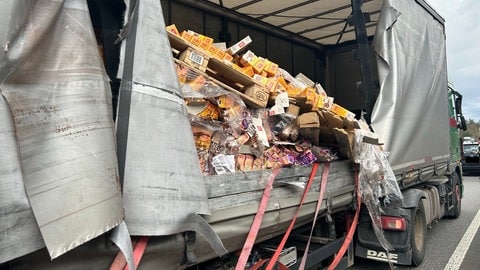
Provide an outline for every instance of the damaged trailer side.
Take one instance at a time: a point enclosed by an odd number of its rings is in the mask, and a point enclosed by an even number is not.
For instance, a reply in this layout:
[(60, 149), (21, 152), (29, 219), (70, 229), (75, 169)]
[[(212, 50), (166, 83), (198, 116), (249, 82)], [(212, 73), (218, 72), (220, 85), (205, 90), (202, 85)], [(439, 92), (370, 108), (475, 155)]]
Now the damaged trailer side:
[[(281, 7), (279, 1), (262, 1), (263, 7), (279, 9), (247, 23), (255, 14), (242, 14), (242, 8), (251, 8), (248, 3), (236, 7), (235, 12), (207, 1), (96, 1), (66, 0), (53, 3), (46, 1), (0, 1), (1, 12), (19, 15), (0, 21), (0, 41), (7, 45), (0, 61), (1, 115), (0, 130), (6, 139), (0, 142), (11, 150), (0, 155), (12, 169), (0, 171), (0, 182), (10, 188), (0, 190), (1, 232), (8, 237), (0, 240), (0, 266), (10, 269), (32, 268), (69, 269), (103, 269), (134, 264), (133, 248), (144, 248), (141, 259), (136, 258), (137, 269), (169, 269), (224, 266), (233, 268), (263, 199), (268, 180), (273, 176), (273, 168), (216, 175), (204, 175), (199, 160), (197, 141), (192, 137), (191, 114), (185, 104), (185, 84), (179, 84), (178, 66), (180, 62), (166, 30), (165, 22), (194, 27), (211, 20), (221, 23), (198, 32), (215, 31), (217, 26), (221, 28), (217, 33), (231, 44), (243, 33), (261, 37), (253, 42), (260, 51), (272, 53), (293, 72), (304, 72), (323, 84), (328, 92), (341, 104), (360, 115), (364, 110), (387, 150), (394, 149), (388, 160), (378, 146), (364, 143), (364, 139), (372, 136), (358, 119), (351, 122), (336, 116), (342, 130), (348, 126), (350, 139), (343, 143), (343, 160), (319, 163), (317, 172), (308, 180), (314, 166), (285, 166), (276, 177), (255, 242), (264, 244), (253, 249), (250, 267), (260, 258), (258, 254), (267, 250), (272, 253), (291, 225), (294, 229), (282, 254), (295, 248), (295, 258), (284, 256), (292, 269), (297, 269), (307, 242), (316, 241), (306, 266), (327, 266), (352, 228), (356, 226), (354, 214), (358, 214), (357, 195), (377, 208), (379, 197), (386, 197), (394, 201), (403, 198), (396, 181), (404, 190), (439, 175), (458, 173), (457, 186), (461, 186), (461, 173), (449, 159), (447, 143), (433, 153), (426, 151), (399, 151), (396, 143), (401, 132), (389, 132), (400, 127), (409, 134), (421, 129), (407, 117), (404, 126), (384, 117), (401, 113), (433, 117), (424, 136), (433, 133), (448, 137), (448, 126), (442, 122), (448, 118), (447, 100), (439, 92), (446, 81), (446, 68), (424, 76), (434, 80), (430, 89), (414, 78), (407, 84), (418, 93), (416, 102), (425, 101), (424, 95), (434, 95), (429, 111), (402, 110), (412, 106), (412, 100), (402, 95), (405, 87), (389, 93), (388, 67), (394, 67), (384, 54), (381, 62), (373, 61), (368, 69), (381, 69), (380, 77), (359, 66), (351, 51), (362, 40), (360, 53), (361, 65), (375, 58), (368, 53), (377, 20), (350, 27), (346, 23), (353, 7), (353, 18), (363, 18), (362, 10), (372, 11), (373, 16), (384, 15), (393, 21), (378, 21), (391, 26), (410, 8), (426, 7), (424, 1), (409, 1), (405, 10), (394, 1), (347, 1), (319, 11), (324, 15), (343, 15), (340, 20), (317, 28), (344, 27), (339, 36), (326, 36), (316, 40), (305, 38), (309, 29), (297, 35), (285, 30), (265, 30), (273, 25), (259, 21), (296, 8), (310, 10), (309, 4), (328, 5), (327, 1)], [(338, 265), (342, 269), (353, 263), (352, 242), (348, 254)], [(355, 184), (358, 163), (361, 169), (359, 177), (381, 177)], [(380, 78), (380, 102), (374, 103), (376, 78)], [(326, 171), (328, 175), (324, 199), (318, 202), (324, 180), (322, 176)], [(211, 79), (217, 84), (238, 94), (227, 82)], [(314, 238), (307, 234), (319, 212)], [(269, 47), (262, 42), (277, 41), (291, 50), (286, 50), (281, 46)], [(446, 197), (448, 210), (460, 200)], [(197, 74), (210, 78), (211, 74), (190, 67)], [(395, 46), (376, 43), (376, 49), (388, 49)], [(298, 16), (292, 20), (301, 22), (314, 18)], [(397, 77), (406, 74), (406, 66), (397, 70)], [(437, 181), (435, 188), (452, 188)], [(382, 115), (385, 106), (396, 112)], [(357, 81), (363, 81), (361, 91), (357, 91)], [(384, 238), (379, 248), (389, 248)], [(389, 8), (391, 13), (380, 11), (382, 5)], [(304, 53), (308, 56), (303, 60), (294, 58)], [(353, 141), (355, 130), (363, 130)], [(362, 34), (354, 31), (362, 28), (368, 29)], [(382, 232), (375, 231), (377, 237), (382, 239)], [(433, 55), (426, 46), (425, 55)], [(445, 55), (444, 46), (437, 54)], [(304, 191), (309, 182), (313, 188)], [(187, 20), (182, 14), (192, 14)], [(390, 100), (395, 106), (386, 106)]]
[[(214, 243), (219, 235), (230, 252), (239, 249), (248, 231), (248, 226), (258, 206), (258, 199), (264, 189), (262, 180), (268, 172), (254, 172), (237, 175), (204, 178), (200, 175), (188, 124), (185, 110), (175, 77), (172, 73), (170, 50), (163, 23), (154, 16), (161, 13), (160, 5), (146, 1), (132, 2), (125, 32), (126, 42), (121, 91), (116, 124), (118, 149), (113, 148), (115, 142), (110, 91), (107, 78), (101, 63), (92, 29), (88, 21), (86, 1), (71, 1), (50, 4), (42, 1), (2, 2), (15, 15), (1, 24), (7, 26), (2, 33), (7, 45), (2, 64), (2, 96), (6, 110), (12, 112), (11, 118), (5, 118), (6, 134), (16, 139), (7, 142), (12, 144), (10, 157), (19, 146), (21, 168), (17, 169), (16, 187), (26, 186), (28, 203), (25, 207), (27, 214), (33, 209), (30, 228), (14, 225), (18, 222), (27, 222), (17, 214), (5, 221), (8, 229), (2, 239), (2, 249), (11, 248), (12, 252), (2, 253), (2, 265), (13, 270), (19, 267), (47, 267), (51, 269), (108, 268), (119, 249), (109, 239), (113, 232), (103, 233), (122, 222), (125, 208), (125, 220), (135, 243), (135, 235), (151, 235), (141, 268), (171, 269), (217, 257), (224, 253), (223, 243)], [(298, 203), (301, 193), (284, 182), (305, 182), (310, 171), (308, 167), (285, 169), (279, 177), (284, 183), (275, 188), (257, 241), (269, 239), (284, 232)], [(328, 205), (324, 205), (322, 211), (332, 213), (352, 207), (354, 185), (351, 163), (347, 161), (334, 164), (332, 176), (339, 179), (329, 188)], [(164, 143), (162, 136), (173, 139), (170, 132), (165, 132), (165, 123), (159, 123), (156, 131), (140, 125), (153, 123), (144, 119), (161, 116), (165, 119), (176, 119), (167, 130), (178, 130), (183, 121), (185, 139), (168, 141), (164, 147), (153, 148), (147, 143), (153, 140)], [(319, 190), (311, 190), (295, 227), (310, 222)], [(46, 231), (41, 218), (53, 214), (59, 216), (50, 218), (55, 222), (61, 221), (64, 215), (77, 221), (62, 225), (60, 229)], [(33, 190), (28, 189), (27, 179), (47, 182), (39, 192), (45, 196), (36, 209)], [(135, 35), (149, 30), (148, 26), (163, 30), (163, 35), (152, 36), (152, 40), (136, 40)], [(34, 143), (47, 154), (36, 155), (23, 142), (23, 137), (41, 139)], [(138, 50), (145, 46), (157, 45), (163, 43), (163, 52), (156, 47), (157, 59)], [(188, 242), (185, 232), (196, 231), (201, 233), (196, 241)], [(149, 77), (152, 70), (163, 70), (164, 78)], [(17, 232), (28, 239), (17, 245)], [(229, 193), (217, 188), (217, 184), (231, 187)], [(80, 166), (74, 154), (76, 148), (84, 165)], [(183, 206), (171, 198), (194, 202)], [(37, 93), (38, 100), (19, 95)], [(77, 44), (84, 44), (85, 51), (73, 50)], [(33, 237), (16, 230), (27, 228)], [(208, 225), (198, 214), (208, 214)], [(195, 249), (196, 259), (184, 249)], [(28, 114), (27, 125), (22, 133), (22, 123)], [(95, 211), (85, 216), (81, 215), (83, 209)], [(108, 198), (117, 200), (109, 205), (104, 204)], [(116, 165), (115, 151), (119, 157), (120, 169)], [(151, 100), (153, 106), (144, 106), (145, 100)], [(167, 100), (171, 107), (168, 111), (163, 106)], [(119, 201), (121, 186), (123, 190), (123, 202)], [(79, 104), (86, 104), (81, 111), (77, 111)], [(191, 153), (191, 159), (186, 159), (185, 153)], [(8, 189), (6, 193), (22, 194)], [(72, 193), (55, 187), (68, 188)], [(35, 136), (26, 129), (37, 131)], [(92, 172), (92, 167), (99, 170), (97, 174)], [(153, 182), (141, 183), (150, 178)], [(164, 169), (167, 176), (159, 174)], [(38, 163), (39, 167), (27, 168)], [(26, 245), (33, 238), (36, 242)], [(122, 178), (119, 183), (118, 170)], [(110, 219), (116, 220), (111, 226)], [(129, 255), (127, 242), (127, 260)]]

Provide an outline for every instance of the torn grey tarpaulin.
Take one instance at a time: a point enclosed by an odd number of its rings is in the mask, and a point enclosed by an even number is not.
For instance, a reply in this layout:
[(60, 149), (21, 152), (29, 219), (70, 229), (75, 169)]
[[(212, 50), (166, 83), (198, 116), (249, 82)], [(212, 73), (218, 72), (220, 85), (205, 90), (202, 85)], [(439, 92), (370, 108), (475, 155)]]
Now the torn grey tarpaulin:
[[(386, 151), (390, 153), (389, 161), (394, 171), (410, 170), (411, 162), (424, 160), (427, 155), (433, 160), (449, 160), (450, 151), (449, 146), (450, 135), (447, 121), (448, 117), (448, 106), (426, 106), (426, 104), (448, 104), (448, 97), (447, 93), (448, 85), (447, 79), (446, 44), (438, 40), (445, 40), (445, 32), (443, 23), (433, 19), (427, 10), (419, 8), (417, 1), (384, 0), (373, 42), (376, 55), (380, 88), (380, 93), (373, 109), (371, 125), (376, 134), (380, 137)], [(439, 89), (444, 89), (443, 93), (439, 94)], [(422, 138), (433, 138), (435, 140), (426, 140)], [(419, 122), (419, 116), (425, 120)]]
[(125, 222), (123, 222), (111, 231), (110, 240), (115, 243), (122, 253), (128, 266), (128, 269), (135, 269), (134, 264), (133, 251), (132, 247), (132, 243), (128, 229)]
[(27, 254), (45, 246), (28, 200), (23, 182), (18, 149), (15, 137), (10, 113), (4, 98), (0, 94), (0, 165), (0, 236), (0, 264), (23, 255)]
[[(44, 244), (39, 229), (28, 200), (23, 182), (19, 152), (14, 130), (13, 122), (9, 108), (3, 96), (0, 93), (0, 200), (0, 264), (4, 262), (29, 253), (44, 247)], [(0, 45), (4, 48), (7, 44), (9, 37), (9, 25), (15, 25), (15, 21), (19, 18), (9, 16), (14, 7), (14, 0), (8, 1), (0, 1)], [(3, 66), (6, 54), (0, 52), (0, 67)]]
[(206, 190), (199, 163), (185, 104), (180, 89), (174, 66), (160, 2), (152, 0), (127, 2), (129, 13), (128, 20), (129, 30), (124, 32), (123, 49), (120, 66), (122, 83), (120, 89), (117, 122), (117, 139), (120, 173), (123, 183), (123, 196), (126, 215), (125, 219), (129, 230), (132, 235), (150, 236), (155, 235), (170, 235), (194, 229), (185, 228), (184, 221), (192, 214), (209, 214)]
[(8, 45), (0, 67), (0, 90), (6, 101), (12, 116), (24, 184), (31, 207), (45, 244), (52, 259), (117, 226), (124, 219), (118, 177), (110, 87), (98, 50), (88, 11), (86, 0), (52, 1), (40, 0), (35, 1), (17, 1), (11, 10), (12, 23), (8, 26)]

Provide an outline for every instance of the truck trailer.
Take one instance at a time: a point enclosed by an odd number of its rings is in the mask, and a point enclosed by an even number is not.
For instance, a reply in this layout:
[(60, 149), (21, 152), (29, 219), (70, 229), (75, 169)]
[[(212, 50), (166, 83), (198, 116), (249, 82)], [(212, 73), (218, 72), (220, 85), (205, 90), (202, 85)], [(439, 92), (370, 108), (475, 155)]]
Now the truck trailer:
[[(354, 256), (401, 265), (421, 265), (425, 254), (427, 229), (443, 217), (456, 218), (460, 215), (463, 186), (459, 129), (466, 129), (461, 109), (461, 94), (448, 85), (444, 19), (423, 0), (273, 1), (111, 0), (7, 1), (0, 1), (0, 42), (4, 50), (0, 57), (0, 135), (2, 169), (0, 173), (0, 269), (241, 269), (344, 269), (354, 264)], [(287, 78), (287, 87), (297, 81), (307, 82), (317, 97), (324, 92), (326, 104), (309, 103), (308, 96), (288, 94), (285, 111), (272, 116), (280, 101), (278, 91), (264, 91), (265, 86), (231, 67), (248, 52), (277, 65), (281, 70), (264, 77)], [(199, 150), (205, 137), (204, 121), (199, 121), (188, 104), (205, 105), (197, 96), (200, 92), (211, 101), (226, 97), (250, 110), (239, 120), (246, 128), (216, 125), (214, 134), (230, 134), (216, 138), (217, 162)], [(262, 146), (259, 129), (248, 129), (262, 113), (273, 131), (282, 124), (297, 124), (301, 143), (280, 132)], [(238, 166), (239, 158), (277, 155), (280, 150), (295, 154), (260, 164)], [(202, 42), (209, 38), (225, 51), (221, 57), (202, 50)], [(195, 84), (179, 75), (184, 73), (202, 79), (201, 90), (190, 96)], [(186, 39), (182, 30), (200, 40)], [(298, 108), (297, 115), (292, 118), (290, 108)], [(238, 120), (237, 110), (227, 116)]]

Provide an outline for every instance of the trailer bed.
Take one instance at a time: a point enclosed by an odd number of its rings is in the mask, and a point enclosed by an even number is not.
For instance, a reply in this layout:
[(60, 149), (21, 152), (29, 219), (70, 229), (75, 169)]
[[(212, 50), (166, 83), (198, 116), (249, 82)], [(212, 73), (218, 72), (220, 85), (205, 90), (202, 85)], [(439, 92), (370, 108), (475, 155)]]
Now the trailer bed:
[[(241, 249), (259, 205), (264, 186), (259, 179), (269, 174), (270, 170), (249, 172), (205, 177), (211, 213), (206, 219), (221, 239), (226, 249), (231, 252)], [(265, 215), (256, 242), (261, 242), (282, 234), (286, 231), (301, 199), (304, 190), (294, 185), (308, 180), (312, 166), (283, 168), (275, 180)], [(45, 248), (9, 262), (9, 269), (23, 269), (27, 266), (31, 269), (108, 269), (119, 250), (109, 239), (107, 233), (51, 261)], [(353, 206), (355, 187), (353, 164), (347, 160), (331, 162), (326, 191), (320, 212), (320, 216), (326, 215), (327, 209), (331, 213), (347, 210)], [(138, 269), (177, 269), (184, 257), (185, 241), (182, 234), (150, 237), (147, 248)], [(311, 188), (298, 215), (295, 227), (299, 227), (312, 221), (319, 194), (319, 186), (323, 169), (326, 165), (320, 163)], [(194, 252), (198, 263), (218, 257), (205, 239), (201, 235), (197, 235)]]

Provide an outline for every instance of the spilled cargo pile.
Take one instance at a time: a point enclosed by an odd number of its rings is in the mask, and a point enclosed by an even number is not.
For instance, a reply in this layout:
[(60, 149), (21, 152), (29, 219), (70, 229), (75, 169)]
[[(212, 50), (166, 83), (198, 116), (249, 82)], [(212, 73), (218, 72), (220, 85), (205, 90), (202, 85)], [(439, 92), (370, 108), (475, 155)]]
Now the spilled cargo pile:
[(229, 48), (222, 44), (213, 43), (213, 39), (188, 30), (180, 32), (171, 24), (167, 29), (175, 60), (176, 69), (181, 88), (188, 110), (203, 175), (209, 175), (266, 169), (277, 167), (310, 165), (314, 162), (325, 162), (340, 159), (351, 159), (354, 129), (359, 127), (354, 114), (334, 102), (333, 98), (328, 96), (320, 83), (315, 83), (302, 73), (293, 76), (271, 60), (258, 56), (247, 48), (252, 41), (249, 35)]

